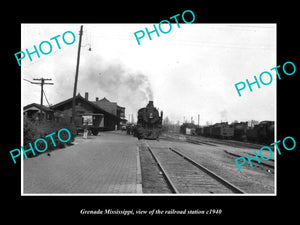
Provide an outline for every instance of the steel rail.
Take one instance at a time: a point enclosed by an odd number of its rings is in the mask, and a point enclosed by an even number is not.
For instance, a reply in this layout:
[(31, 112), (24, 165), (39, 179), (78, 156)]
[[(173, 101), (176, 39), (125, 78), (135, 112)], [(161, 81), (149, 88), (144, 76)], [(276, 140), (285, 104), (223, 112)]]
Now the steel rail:
[(245, 194), (245, 192), (239, 188), (222, 178), (210, 170), (208, 169), (196, 162), (194, 160), (180, 152), (171, 147), (169, 147), (169, 149), (182, 157), (194, 165), (198, 168), (203, 171), (210, 176), (225, 186), (231, 190), (235, 193), (240, 193)]
[[(268, 163), (260, 162), (260, 163), (256, 161), (252, 161), (255, 163), (259, 165), (260, 164), (261, 164), (272, 169), (274, 169), (274, 165), (266, 164)], [(229, 152), (225, 150), (224, 151), (224, 152), (230, 155), (237, 157), (242, 157), (244, 156), (235, 153)], [(247, 154), (251, 155), (256, 156), (254, 155), (249, 153)], [(269, 160), (274, 162), (274, 160), (272, 159)]]
[(186, 140), (187, 142), (195, 144), (203, 144), (211, 146), (217, 146), (217, 145), (210, 143), (198, 140), (199, 139), (192, 138), (188, 136), (187, 135)]
[(166, 171), (165, 171), (163, 167), (156, 156), (155, 155), (151, 149), (151, 148), (146, 142), (146, 145), (151, 154), (158, 165), (163, 174), (163, 175), (165, 178), (165, 179), (169, 186), (172, 192), (173, 193), (174, 193), (178, 194), (179, 192), (171, 180), (169, 176)]

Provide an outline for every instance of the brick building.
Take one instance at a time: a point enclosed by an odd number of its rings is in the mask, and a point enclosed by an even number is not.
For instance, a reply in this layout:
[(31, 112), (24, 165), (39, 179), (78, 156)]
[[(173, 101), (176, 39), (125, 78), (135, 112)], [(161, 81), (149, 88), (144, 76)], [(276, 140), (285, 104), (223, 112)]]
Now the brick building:
[[(88, 96), (87, 91), (84, 98), (79, 93), (75, 99), (75, 108), (76, 116), (74, 121), (76, 126), (83, 126), (83, 117), (85, 116), (92, 115), (93, 124), (97, 124), (102, 130), (113, 130), (120, 127), (120, 124), (125, 113), (125, 107), (118, 107), (116, 103), (111, 104), (111, 107), (108, 107), (108, 102), (104, 105), (97, 104), (97, 101), (89, 101)], [(63, 119), (66, 121), (72, 121), (72, 101), (73, 97), (66, 100), (56, 104), (50, 108), (55, 112), (55, 117), (59, 119)], [(114, 104), (117, 107), (112, 107)]]
[(96, 97), (96, 100), (91, 102), (95, 104), (106, 111), (116, 116), (121, 119), (119, 125), (118, 123), (118, 127), (119, 129), (121, 125), (125, 125), (127, 121), (125, 118), (125, 107), (118, 106), (116, 102), (111, 102), (107, 99), (105, 97), (100, 100), (98, 99), (100, 98)]

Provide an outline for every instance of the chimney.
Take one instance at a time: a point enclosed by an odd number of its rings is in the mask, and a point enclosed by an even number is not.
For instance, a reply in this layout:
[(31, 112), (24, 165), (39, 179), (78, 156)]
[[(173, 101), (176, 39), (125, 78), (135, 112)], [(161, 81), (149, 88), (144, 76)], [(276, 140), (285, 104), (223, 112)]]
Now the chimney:
[(96, 97), (96, 101), (99, 101), (99, 99), (100, 98)]
[(88, 92), (85, 92), (85, 100), (89, 101), (88, 100)]

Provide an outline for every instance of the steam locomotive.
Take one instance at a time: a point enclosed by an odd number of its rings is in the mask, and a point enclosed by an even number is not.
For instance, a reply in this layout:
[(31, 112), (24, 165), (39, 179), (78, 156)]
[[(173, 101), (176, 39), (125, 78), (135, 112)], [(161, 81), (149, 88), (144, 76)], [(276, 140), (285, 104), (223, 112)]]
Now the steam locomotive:
[(160, 117), (159, 114), (158, 110), (154, 107), (153, 102), (154, 101), (149, 101), (149, 102), (145, 108), (142, 108), (138, 110), (137, 119), (137, 124), (135, 128), (134, 135), (135, 136), (139, 138), (137, 139), (158, 139), (161, 133), (162, 127), (162, 122), (163, 114), (162, 110), (161, 113)]

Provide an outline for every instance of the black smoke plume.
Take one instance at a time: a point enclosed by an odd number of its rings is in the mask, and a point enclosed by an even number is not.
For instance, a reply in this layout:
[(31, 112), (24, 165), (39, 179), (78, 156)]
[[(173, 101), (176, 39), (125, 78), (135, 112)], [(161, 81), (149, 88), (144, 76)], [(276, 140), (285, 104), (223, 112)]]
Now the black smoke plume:
[(145, 107), (149, 100), (153, 100), (153, 95), (151, 85), (147, 76), (140, 72), (130, 70), (120, 63), (116, 62), (111, 62), (105, 63), (99, 58), (93, 58), (88, 61), (83, 62), (79, 72), (80, 74), (80, 84), (78, 86), (82, 94), (85, 92), (89, 92), (91, 96), (91, 94), (100, 98), (106, 97), (109, 101), (116, 102), (121, 106), (125, 107), (127, 113), (133, 113), (135, 114), (138, 109), (142, 107)]

